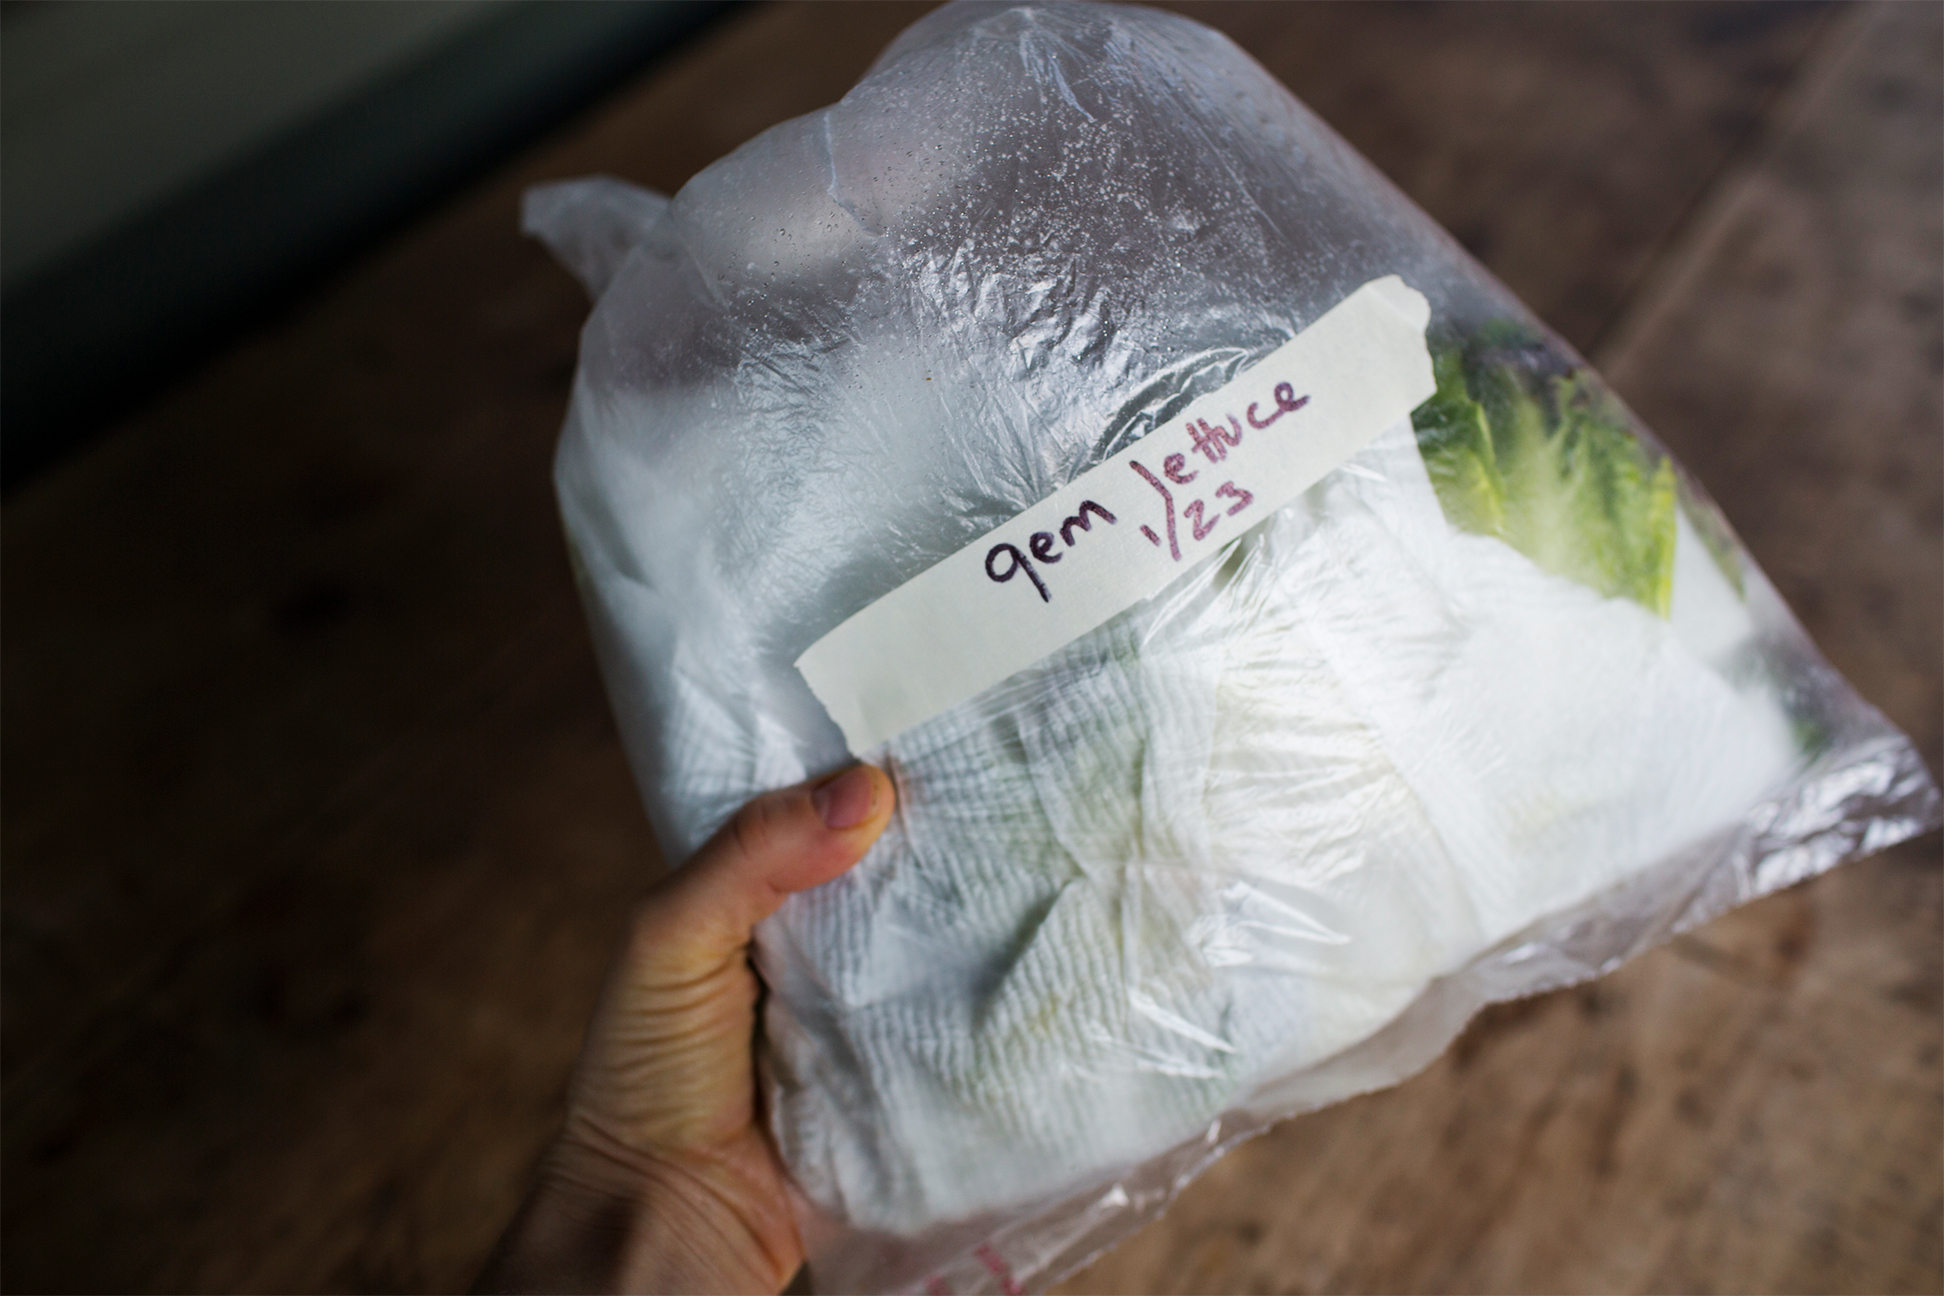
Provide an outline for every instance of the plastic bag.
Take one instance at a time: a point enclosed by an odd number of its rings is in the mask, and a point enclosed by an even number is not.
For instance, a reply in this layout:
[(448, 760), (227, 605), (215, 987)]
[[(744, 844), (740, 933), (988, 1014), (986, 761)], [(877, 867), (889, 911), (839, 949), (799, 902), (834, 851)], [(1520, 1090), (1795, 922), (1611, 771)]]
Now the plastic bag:
[[(1224, 1150), (1275, 1120), (1399, 1080), (1432, 1061), (1480, 1005), (1585, 979), (1715, 913), (1936, 825), (1939, 796), (1912, 746), (1823, 663), (1713, 506), (1586, 367), (1435, 225), (1224, 37), (1174, 14), (1109, 6), (953, 4), (908, 29), (839, 105), (774, 128), (696, 176), (671, 202), (608, 179), (531, 190), (524, 217), (596, 297), (555, 470), (564, 519), (621, 733), (668, 859), (684, 859), (748, 797), (863, 758), (884, 764), (901, 793), (893, 826), (851, 874), (790, 902), (759, 934), (770, 1107), (819, 1289), (998, 1290), (1049, 1284), (1143, 1223)], [(963, 564), (1041, 502), (1121, 462), (1141, 464), (1153, 526), (1104, 505), (985, 552), (989, 594), (1067, 608), (1083, 548), (1150, 565), (1174, 545), (1173, 575), (1046, 653), (984, 637), (1005, 676), (855, 752), (796, 664), (825, 637), (949, 560)], [(1429, 306), (1416, 408), (1359, 439), (1286, 504), (1262, 507), (1220, 455), (1296, 446), (1323, 415), (1265, 369), (1360, 293)], [(918, 616), (896, 634), (845, 641), (895, 684), (976, 658)], [(1260, 388), (1245, 417), (1193, 418)], [(1318, 382), (1361, 383), (1359, 363), (1330, 361)]]

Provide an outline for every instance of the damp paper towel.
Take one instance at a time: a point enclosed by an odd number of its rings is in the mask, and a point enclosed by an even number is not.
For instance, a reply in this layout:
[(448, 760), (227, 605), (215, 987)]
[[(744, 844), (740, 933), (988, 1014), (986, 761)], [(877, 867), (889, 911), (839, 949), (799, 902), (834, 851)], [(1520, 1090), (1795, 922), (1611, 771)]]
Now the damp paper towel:
[(898, 1233), (1081, 1184), (1187, 1138), (1263, 1080), (1315, 1063), (1376, 1032), (1437, 977), (1540, 917), (1583, 900), (1666, 852), (1730, 823), (1795, 757), (1786, 717), (1766, 693), (1737, 693), (1683, 644), (1680, 626), (1546, 572), (1499, 541), (1458, 533), (1444, 519), (1408, 424), (1402, 422), (1247, 540), (1253, 560), (1180, 595), (1185, 605), (1128, 616), (1037, 665), (1017, 707), (999, 715), (948, 713), (894, 738), (883, 752), (925, 814), (910, 817), (894, 863), (808, 896), (787, 923), (815, 943), (792, 942), (838, 1013), (781, 1043), (788, 1070), (776, 1127), (802, 1186), (860, 1223)]

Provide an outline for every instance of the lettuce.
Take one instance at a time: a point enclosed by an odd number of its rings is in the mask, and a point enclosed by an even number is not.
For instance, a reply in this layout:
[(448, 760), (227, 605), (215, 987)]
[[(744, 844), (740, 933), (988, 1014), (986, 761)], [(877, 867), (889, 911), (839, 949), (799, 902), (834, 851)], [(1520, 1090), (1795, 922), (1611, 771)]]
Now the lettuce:
[(1629, 598), (1665, 619), (1671, 608), (1677, 523), (1677, 478), (1670, 461), (1632, 436), (1625, 411), (1583, 367), (1560, 371), (1538, 339), (1502, 327), (1438, 346), (1433, 359), (1438, 391), (1412, 415), (1419, 448), (1445, 516), (1458, 530), (1501, 539), (1545, 570), (1611, 596)]

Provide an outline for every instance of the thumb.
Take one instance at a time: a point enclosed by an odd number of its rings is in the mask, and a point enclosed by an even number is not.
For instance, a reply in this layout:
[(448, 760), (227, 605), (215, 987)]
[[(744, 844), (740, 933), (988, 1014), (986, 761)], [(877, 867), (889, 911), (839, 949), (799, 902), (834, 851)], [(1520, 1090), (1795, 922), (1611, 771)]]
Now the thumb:
[(655, 970), (685, 979), (705, 975), (723, 962), (741, 958), (753, 928), (792, 894), (827, 882), (855, 864), (883, 832), (894, 807), (895, 795), (889, 776), (872, 765), (858, 765), (826, 778), (763, 794), (745, 805), (685, 864), (655, 890), (643, 915), (652, 931), (643, 933)]

